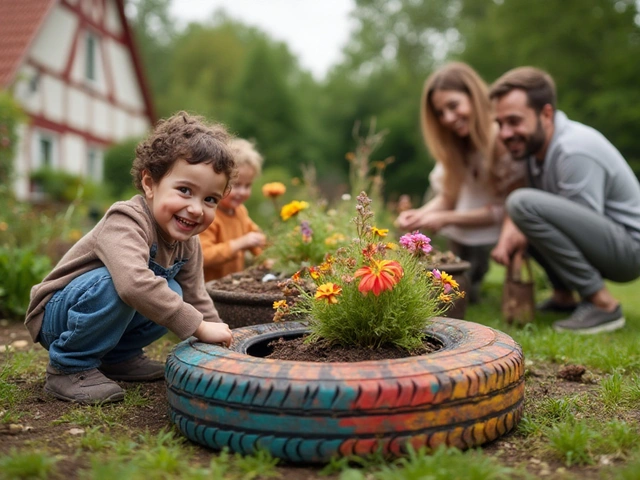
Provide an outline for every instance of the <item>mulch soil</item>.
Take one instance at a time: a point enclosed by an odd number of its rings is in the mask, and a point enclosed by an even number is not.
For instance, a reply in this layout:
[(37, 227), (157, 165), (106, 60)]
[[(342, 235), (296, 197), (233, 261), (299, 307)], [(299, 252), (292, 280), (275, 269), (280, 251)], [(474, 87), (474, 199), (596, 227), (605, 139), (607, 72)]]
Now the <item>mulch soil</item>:
[[(278, 284), (287, 278), (281, 275), (274, 275), (270, 270), (260, 266), (256, 266), (237, 273), (231, 274), (219, 279), (209, 282), (210, 287), (225, 291), (243, 293), (274, 294), (281, 296), (282, 292)], [(270, 275), (271, 280), (263, 281), (265, 275)]]
[[(53, 398), (43, 391), (46, 356), (43, 350), (37, 361), (42, 363), (42, 373), (35, 380), (15, 378), (9, 379), (25, 393), (25, 398), (12, 408), (13, 413), (21, 413), (20, 425), (0, 424), (0, 458), (15, 449), (34, 449), (50, 452), (63, 460), (57, 463), (58, 474), (56, 478), (75, 479), (89, 464), (89, 454), (79, 453), (70, 438), (88, 428), (57, 420), (79, 407)], [(597, 466), (565, 468), (562, 463), (551, 458), (542, 452), (532, 451), (529, 440), (512, 432), (483, 447), (486, 454), (496, 457), (503, 464), (509, 466), (524, 466), (531, 475), (549, 478), (566, 478), (567, 473), (576, 478), (600, 478)], [(598, 387), (590, 379), (590, 373), (579, 366), (563, 366), (547, 363), (535, 363), (527, 367), (526, 398), (558, 398), (569, 395), (593, 392)], [(142, 433), (156, 434), (171, 427), (168, 415), (168, 406), (164, 381), (143, 384), (120, 383), (124, 389), (140, 388), (148, 401), (144, 406), (134, 407), (125, 425), (108, 426), (115, 437), (123, 434), (133, 438)], [(41, 349), (40, 345), (33, 345), (23, 325), (3, 321), (0, 325), (0, 370), (11, 357), (5, 351), (7, 344), (14, 350)], [(298, 466), (282, 464), (278, 468), (281, 478), (291, 480), (338, 478), (334, 476), (320, 475), (321, 466)], [(205, 447), (194, 445), (195, 457), (194, 462), (206, 466), (217, 453)], [(0, 417), (7, 407), (0, 405)], [(105, 405), (106, 410), (113, 407)]]
[(326, 362), (344, 362), (348, 363), (375, 360), (379, 360), (403, 358), (414, 355), (422, 355), (437, 351), (442, 346), (428, 339), (423, 342), (423, 347), (418, 351), (410, 352), (392, 345), (384, 345), (375, 349), (362, 349), (333, 344), (323, 339), (313, 343), (305, 343), (305, 336), (286, 340), (282, 338), (271, 342), (269, 346), (273, 351), (265, 358), (293, 361)]

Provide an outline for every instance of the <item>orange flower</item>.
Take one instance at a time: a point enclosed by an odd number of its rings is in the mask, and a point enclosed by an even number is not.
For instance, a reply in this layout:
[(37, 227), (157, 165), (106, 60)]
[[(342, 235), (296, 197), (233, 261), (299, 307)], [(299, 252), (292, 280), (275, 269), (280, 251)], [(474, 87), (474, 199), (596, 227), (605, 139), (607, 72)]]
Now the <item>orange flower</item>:
[(379, 296), (380, 293), (386, 290), (391, 290), (399, 282), (403, 275), (403, 270), (400, 264), (396, 261), (384, 260), (376, 260), (372, 259), (370, 265), (362, 267), (355, 272), (354, 277), (362, 277), (358, 288), (360, 292), (366, 295), (371, 290), (375, 296)]
[(312, 279), (316, 280), (317, 279), (320, 277), (320, 271), (318, 267), (312, 266), (308, 268), (309, 273)]
[(337, 296), (341, 294), (343, 288), (333, 283), (326, 283), (319, 286), (315, 294), (315, 300), (326, 300), (329, 304), (334, 304), (338, 303)]
[(300, 281), (301, 270), (299, 270), (293, 274), (291, 278), (295, 283), (299, 283)]
[(285, 185), (279, 182), (266, 183), (262, 188), (262, 192), (265, 197), (275, 198), (282, 195), (287, 191)]

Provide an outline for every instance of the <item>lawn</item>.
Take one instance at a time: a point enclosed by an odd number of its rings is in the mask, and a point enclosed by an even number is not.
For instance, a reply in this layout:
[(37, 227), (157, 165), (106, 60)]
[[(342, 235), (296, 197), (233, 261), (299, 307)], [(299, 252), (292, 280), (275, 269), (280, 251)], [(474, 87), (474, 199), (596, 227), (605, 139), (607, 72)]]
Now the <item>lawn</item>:
[[(126, 384), (126, 401), (117, 405), (81, 407), (54, 400), (42, 392), (47, 353), (38, 346), (24, 345), (25, 332), (22, 326), (5, 322), (0, 326), (0, 479), (27, 478), (153, 479), (178, 478), (223, 478), (227, 479), (282, 478), (289, 480), (322, 478), (361, 479), (395, 479), (590, 478), (640, 478), (640, 344), (640, 300), (637, 294), (640, 281), (625, 285), (611, 285), (612, 291), (623, 303), (627, 325), (622, 331), (595, 336), (580, 336), (556, 333), (549, 327), (558, 315), (540, 315), (534, 323), (522, 328), (506, 326), (500, 318), (499, 307), (504, 270), (494, 265), (484, 286), (482, 304), (469, 307), (466, 318), (505, 331), (523, 346), (526, 359), (526, 400), (524, 417), (515, 431), (480, 449), (463, 453), (454, 449), (442, 449), (435, 452), (414, 452), (407, 458), (393, 462), (377, 457), (338, 461), (326, 466), (287, 466), (263, 453), (242, 457), (225, 452), (213, 452), (183, 439), (168, 422), (164, 383)], [(176, 341), (169, 335), (150, 347), (150, 354), (158, 359), (164, 357)], [(542, 299), (547, 293), (539, 287), (537, 294)], [(2, 346), (15, 345), (4, 352)]]

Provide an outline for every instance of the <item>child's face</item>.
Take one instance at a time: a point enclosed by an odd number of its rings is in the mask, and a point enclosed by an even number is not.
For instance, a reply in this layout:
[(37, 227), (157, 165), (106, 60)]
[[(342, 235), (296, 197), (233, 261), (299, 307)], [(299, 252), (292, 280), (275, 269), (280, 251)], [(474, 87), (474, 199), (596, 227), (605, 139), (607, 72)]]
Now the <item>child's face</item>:
[(142, 183), (145, 194), (146, 200), (155, 219), (169, 241), (185, 241), (203, 231), (213, 222), (216, 209), (222, 197), (228, 181), (224, 174), (215, 172), (211, 164), (202, 163), (196, 164), (191, 164), (181, 158), (175, 162), (173, 168), (156, 184), (147, 171), (143, 172)]
[(230, 193), (220, 201), (220, 206), (228, 210), (234, 210), (245, 202), (250, 197), (252, 186), (256, 173), (254, 169), (248, 165), (241, 165), (238, 169), (238, 175), (236, 183), (233, 186)]

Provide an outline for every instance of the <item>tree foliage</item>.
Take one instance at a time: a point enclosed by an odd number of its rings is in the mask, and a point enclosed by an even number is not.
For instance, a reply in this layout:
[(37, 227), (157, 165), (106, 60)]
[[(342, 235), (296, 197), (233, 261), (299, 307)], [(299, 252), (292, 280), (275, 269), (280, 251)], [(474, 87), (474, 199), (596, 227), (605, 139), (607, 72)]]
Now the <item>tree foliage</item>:
[(640, 38), (638, 4), (633, 0), (564, 0), (560, 2), (513, 0), (356, 0), (353, 16), (357, 25), (344, 50), (344, 60), (333, 68), (321, 83), (303, 70), (287, 47), (258, 29), (233, 20), (222, 11), (177, 31), (168, 13), (169, 0), (134, 0), (134, 21), (160, 116), (165, 116), (183, 108), (226, 124), (235, 134), (255, 140), (268, 165), (285, 168), (292, 175), (299, 175), (301, 165), (314, 164), (320, 181), (335, 186), (347, 179), (348, 164), (344, 155), (355, 148), (353, 129), (357, 122), (365, 126), (375, 119), (377, 129), (387, 131), (384, 143), (377, 152), (376, 160), (395, 159), (385, 170), (385, 195), (392, 199), (405, 192), (419, 199), (428, 186), (428, 173), (432, 166), (419, 129), (420, 94), (426, 77), (444, 62), (455, 59), (467, 61), (490, 83), (507, 70), (520, 65), (534, 65), (548, 70), (557, 81), (559, 106), (571, 117), (603, 132), (640, 171), (640, 140), (634, 130), (640, 119), (640, 90), (636, 85), (639, 70)]

